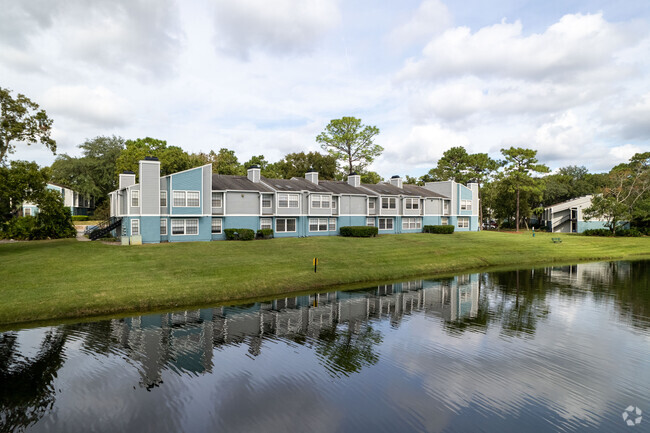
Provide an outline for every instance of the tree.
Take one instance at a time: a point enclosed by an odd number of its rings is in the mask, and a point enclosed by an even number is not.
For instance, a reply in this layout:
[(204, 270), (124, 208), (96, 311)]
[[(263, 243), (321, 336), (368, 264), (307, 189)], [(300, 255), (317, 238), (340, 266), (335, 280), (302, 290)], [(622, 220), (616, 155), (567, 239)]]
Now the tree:
[(0, 223), (5, 222), (18, 214), (18, 212), (24, 201), (36, 202), (43, 193), (50, 176), (50, 171), (46, 168), (40, 168), (35, 162), (19, 161), (12, 161), (10, 167), (0, 165)]
[(363, 171), (360, 173), (360, 180), (362, 183), (371, 184), (376, 184), (383, 181), (383, 178), (377, 173), (373, 171)]
[(226, 175), (246, 175), (246, 169), (239, 162), (234, 151), (222, 147), (217, 154), (212, 149), (208, 155), (209, 160), (212, 164), (213, 172), (216, 173)]
[(317, 152), (288, 153), (283, 159), (276, 163), (279, 172), (282, 178), (289, 179), (293, 177), (303, 177), (308, 170), (313, 169), (319, 173), (319, 178), (325, 180), (332, 180), (336, 177), (337, 161), (335, 157), (331, 155), (324, 155)]
[(418, 185), (423, 186), (424, 183), (417, 179), (417, 178), (407, 175), (406, 174), (404, 183), (407, 184)]
[(586, 220), (596, 217), (604, 218), (609, 228), (614, 234), (619, 227), (633, 219), (638, 208), (638, 203), (643, 203), (650, 191), (650, 152), (634, 154), (629, 163), (618, 165), (610, 171), (608, 185), (603, 189), (602, 194), (596, 195), (592, 200), (591, 206), (584, 211)]
[(516, 212), (515, 223), (516, 231), (519, 231), (520, 215), (520, 195), (521, 191), (532, 191), (539, 188), (537, 181), (532, 175), (534, 173), (545, 173), (549, 171), (548, 167), (542, 164), (538, 164), (538, 161), (536, 157), (537, 151), (530, 149), (510, 147), (509, 149), (501, 149), (501, 153), (505, 156), (505, 167), (504, 178), (510, 182), (510, 186), (509, 190), (516, 193)]
[(376, 126), (361, 125), (361, 120), (353, 117), (344, 117), (340, 119), (334, 119), (326, 126), (325, 131), (317, 136), (316, 141), (321, 144), (321, 148), (326, 151), (338, 160), (347, 165), (347, 172), (351, 173), (355, 171), (360, 171), (373, 162), (384, 150), (380, 145), (374, 144), (373, 139), (380, 131)]
[[(465, 160), (465, 168), (468, 181), (472, 181), (478, 183), (478, 199), (481, 200), (481, 190), (482, 186), (496, 171), (500, 167), (501, 163), (491, 158), (485, 153), (469, 154)], [(483, 220), (482, 206), (479, 206), (479, 228)]]
[(161, 169), (161, 175), (165, 176), (176, 172), (186, 170), (193, 167), (196, 160), (189, 157), (191, 156), (177, 146), (167, 146), (167, 141), (147, 137), (143, 139), (127, 140), (124, 147), (116, 161), (115, 172), (118, 175), (124, 171), (132, 171), (138, 174), (139, 162), (147, 156), (153, 156), (159, 158)]
[(3, 163), (7, 155), (15, 151), (14, 141), (25, 142), (30, 145), (39, 141), (54, 153), (56, 153), (56, 141), (50, 137), (53, 121), (49, 118), (44, 110), (39, 110), (39, 105), (33, 102), (22, 94), (18, 94), (15, 99), (11, 97), (9, 89), (4, 89), (0, 87), (0, 164)]
[(64, 206), (63, 198), (59, 192), (48, 189), (41, 194), (37, 202), (39, 209), (36, 219), (36, 226), (30, 238), (33, 239), (45, 239), (50, 238), (55, 239), (73, 237), (77, 234), (72, 222), (71, 213), (69, 208)]
[(453, 147), (444, 152), (442, 157), (438, 161), (437, 166), (428, 172), (428, 178), (442, 181), (453, 180), (460, 183), (465, 183), (469, 180), (467, 170), (470, 156), (463, 146), (459, 146), (457, 147)]

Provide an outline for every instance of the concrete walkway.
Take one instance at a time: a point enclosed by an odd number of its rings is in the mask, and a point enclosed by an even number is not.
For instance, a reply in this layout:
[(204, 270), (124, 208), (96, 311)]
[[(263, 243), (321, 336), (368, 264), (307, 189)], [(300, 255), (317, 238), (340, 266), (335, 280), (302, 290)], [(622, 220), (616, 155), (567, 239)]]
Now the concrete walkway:
[(76, 239), (79, 241), (90, 241), (90, 239), (88, 237), (84, 236), (84, 231), (87, 226), (84, 226), (76, 225), (75, 228), (77, 230), (77, 234)]

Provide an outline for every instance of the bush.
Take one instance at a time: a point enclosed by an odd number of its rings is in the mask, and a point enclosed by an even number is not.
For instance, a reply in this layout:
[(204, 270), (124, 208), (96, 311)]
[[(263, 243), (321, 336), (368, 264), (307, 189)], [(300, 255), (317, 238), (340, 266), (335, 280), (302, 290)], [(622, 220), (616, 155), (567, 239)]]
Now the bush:
[(638, 230), (634, 228), (619, 230), (616, 232), (616, 236), (627, 237), (638, 237), (642, 236), (642, 233)]
[(261, 229), (257, 231), (256, 237), (259, 239), (268, 239), (273, 237), (273, 230), (271, 229)]
[(70, 209), (64, 206), (63, 201), (58, 192), (47, 190), (39, 200), (38, 204), (39, 208), (39, 212), (36, 217), (36, 226), (32, 233), (31, 239), (45, 239), (49, 238), (53, 239), (75, 237), (76, 235), (76, 230), (73, 225), (71, 216)]
[(227, 240), (243, 240), (241, 241), (253, 240), (255, 237), (255, 231), (251, 229), (246, 229), (243, 228), (239, 229), (223, 229)]
[(26, 216), (24, 217), (17, 217), (10, 220), (6, 223), (0, 232), (0, 238), (20, 240), (26, 240), (31, 238), (31, 235), (36, 226), (36, 217), (30, 216)]
[(73, 215), (72, 217), (72, 221), (87, 221), (89, 220), (89, 216), (85, 215)]
[(378, 232), (378, 227), (362, 226), (346, 226), (344, 227), (340, 227), (340, 235), (346, 237), (372, 237), (377, 236)]
[(612, 236), (612, 232), (608, 229), (602, 228), (598, 229), (590, 229), (584, 230), (582, 234), (586, 236), (600, 236), (607, 237)]
[(425, 225), (423, 228), (423, 232), (425, 233), (444, 234), (451, 234), (454, 232), (455, 226), (453, 225)]

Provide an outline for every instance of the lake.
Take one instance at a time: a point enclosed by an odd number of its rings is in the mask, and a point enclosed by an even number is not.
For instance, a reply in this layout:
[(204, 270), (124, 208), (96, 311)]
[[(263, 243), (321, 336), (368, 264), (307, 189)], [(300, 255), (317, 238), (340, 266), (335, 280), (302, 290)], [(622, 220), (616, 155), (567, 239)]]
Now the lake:
[(403, 432), (650, 431), (650, 261), (587, 264), (459, 275), (453, 277), (406, 281), (356, 290), (321, 293), (246, 304), (12, 331), (0, 334), (0, 432), (190, 432), (213, 431), (244, 432)]

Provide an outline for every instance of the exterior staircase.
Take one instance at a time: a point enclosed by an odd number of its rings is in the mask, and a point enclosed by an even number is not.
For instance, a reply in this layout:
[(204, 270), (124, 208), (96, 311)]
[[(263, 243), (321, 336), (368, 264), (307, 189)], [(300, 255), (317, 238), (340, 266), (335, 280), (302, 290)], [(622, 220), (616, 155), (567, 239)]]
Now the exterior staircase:
[(105, 236), (112, 231), (121, 227), (122, 222), (122, 218), (110, 217), (110, 218), (100, 223), (89, 235), (89, 240), (96, 240), (101, 238)]

